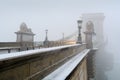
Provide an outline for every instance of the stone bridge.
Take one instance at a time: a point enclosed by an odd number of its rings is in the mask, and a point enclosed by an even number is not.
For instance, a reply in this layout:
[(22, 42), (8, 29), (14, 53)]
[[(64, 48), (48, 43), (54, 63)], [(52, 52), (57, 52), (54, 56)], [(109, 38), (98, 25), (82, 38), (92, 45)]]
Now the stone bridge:
[(88, 49), (86, 49), (86, 45), (84, 44), (76, 44), (72, 45), (68, 45), (56, 47), (47, 48), (25, 51), (10, 54), (6, 54), (0, 55), (0, 80), (42, 80), (40, 79), (47, 80), (82, 80), (87, 80), (87, 69), (86, 58), (88, 54), (91, 51)]
[[(1, 54), (0, 57), (0, 80), (91, 80), (95, 79), (94, 68), (93, 63), (94, 65), (94, 56), (96, 50), (98, 49), (93, 48), (96, 46), (96, 42), (100, 45), (103, 40), (103, 35), (99, 33), (101, 33), (102, 32), (103, 14), (95, 14), (91, 15), (86, 14), (88, 15), (82, 15), (84, 16), (83, 21), (84, 21), (82, 25), (85, 25), (85, 27), (83, 27), (82, 34), (79, 32), (79, 36), (78, 36), (81, 43), (77, 43), (76, 45), (76, 40), (65, 40), (53, 41), (49, 42), (49, 46), (48, 44), (40, 49), (31, 50), (18, 52), (9, 54)], [(21, 42), (11, 43), (13, 44), (10, 43), (8, 47), (12, 46), (17, 47), (15, 46), (20, 46), (20, 48), (24, 49), (31, 46), (34, 46), (33, 43), (25, 42), (26, 43), (23, 42), (24, 38), (24, 36), (21, 44)], [(93, 41), (93, 35), (94, 33), (97, 39)], [(74, 34), (69, 37), (63, 39), (67, 39), (71, 38), (71, 36), (74, 37)], [(99, 23), (99, 25), (97, 28), (97, 24)], [(20, 38), (20, 35), (18, 35), (18, 38)], [(7, 44), (2, 45), (5, 46), (9, 44)], [(82, 37), (83, 40), (81, 40), (81, 35)], [(101, 17), (102, 15), (102, 19)]]

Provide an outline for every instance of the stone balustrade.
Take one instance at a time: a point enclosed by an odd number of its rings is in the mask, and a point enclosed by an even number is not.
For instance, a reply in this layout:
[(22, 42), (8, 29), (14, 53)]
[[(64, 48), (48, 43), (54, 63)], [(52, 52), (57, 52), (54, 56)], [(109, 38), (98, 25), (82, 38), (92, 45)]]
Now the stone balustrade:
[(54, 47), (39, 49), (26, 51), (16, 52), (18, 53), (6, 54), (0, 55), (0, 80), (40, 80), (52, 72), (60, 66), (64, 64), (67, 61), (77, 54), (84, 50), (86, 47), (86, 45), (84, 44), (76, 44), (74, 45), (68, 45), (56, 47)]

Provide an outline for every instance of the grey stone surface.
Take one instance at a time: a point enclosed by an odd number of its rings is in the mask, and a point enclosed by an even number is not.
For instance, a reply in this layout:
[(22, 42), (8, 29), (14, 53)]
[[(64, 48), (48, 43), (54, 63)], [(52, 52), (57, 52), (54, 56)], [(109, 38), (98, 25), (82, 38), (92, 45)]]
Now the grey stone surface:
[(17, 35), (17, 37), (16, 41), (19, 42), (33, 42), (34, 40), (34, 35), (35, 35), (30, 28), (28, 28), (26, 24), (23, 22), (20, 26), (20, 30), (14, 33), (18, 34)]

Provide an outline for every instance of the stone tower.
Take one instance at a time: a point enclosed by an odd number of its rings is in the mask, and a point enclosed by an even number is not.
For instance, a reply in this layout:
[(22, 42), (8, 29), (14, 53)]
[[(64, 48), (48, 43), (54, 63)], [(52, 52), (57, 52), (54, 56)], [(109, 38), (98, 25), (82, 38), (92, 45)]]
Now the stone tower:
[(20, 26), (20, 30), (14, 33), (18, 34), (17, 35), (16, 43), (17, 42), (33, 42), (34, 40), (34, 35), (35, 35), (31, 30), (31, 29), (26, 27), (28, 26), (24, 23), (23, 22)]
[[(95, 80), (96, 76), (96, 62), (95, 64), (96, 55), (99, 50), (96, 49), (99, 48), (102, 43), (104, 42), (103, 31), (104, 14), (102, 13), (91, 13), (89, 14), (83, 14), (82, 17), (83, 22), (82, 27), (83, 25), (82, 30), (82, 32), (85, 32), (83, 33), (84, 37), (82, 38), (83, 40), (86, 44), (86, 48), (91, 49), (91, 50), (88, 55), (87, 60), (87, 69), (88, 73), (87, 71), (88, 76), (88, 80)], [(96, 51), (97, 50), (97, 53)]]
[(17, 36), (16, 41), (16, 42), (20, 42), (20, 47), (21, 45), (22, 50), (26, 50), (24, 49), (27, 48), (31, 46), (34, 46), (34, 42), (33, 44), (34, 40), (34, 35), (35, 35), (30, 28), (29, 29), (25, 23), (22, 23), (20, 26), (20, 30), (16, 32), (15, 32)]
[(88, 23), (87, 21), (86, 29), (85, 33), (84, 31), (85, 35), (86, 48), (91, 49), (93, 48), (93, 44), (92, 39), (94, 34), (95, 36), (93, 25), (93, 23), (89, 21)]
[[(91, 28), (92, 31), (93, 29), (94, 33), (93, 35), (92, 33), (92, 39), (93, 47), (96, 47), (104, 41), (103, 32), (103, 25), (104, 19), (105, 17), (103, 13), (84, 13), (86, 14), (82, 14), (82, 18), (83, 22), (82, 24), (83, 28), (82, 26), (82, 32), (86, 32), (87, 31), (88, 33), (89, 29), (87, 28)], [(86, 38), (84, 33), (82, 33), (82, 41), (85, 42), (86, 42)]]

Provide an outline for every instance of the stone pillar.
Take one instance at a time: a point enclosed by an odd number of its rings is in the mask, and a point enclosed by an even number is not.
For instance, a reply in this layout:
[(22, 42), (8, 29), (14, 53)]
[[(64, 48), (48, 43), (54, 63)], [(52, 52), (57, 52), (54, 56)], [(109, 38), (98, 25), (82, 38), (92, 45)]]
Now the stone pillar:
[(16, 32), (15, 32), (17, 36), (16, 42), (20, 42), (20, 43), (21, 48), (30, 47), (28, 46), (33, 46), (34, 39), (34, 35), (35, 35), (31, 30), (31, 29), (26, 27), (28, 26), (24, 23), (23, 22), (20, 26), (20, 30)]
[(90, 32), (84, 32), (85, 34), (86, 48), (88, 49), (92, 49), (93, 48), (92, 37), (92, 33)]
[(94, 70), (94, 59), (95, 51), (93, 49), (93, 45), (92, 38), (94, 34), (95, 36), (94, 30), (94, 26), (92, 22), (90, 21), (88, 21), (86, 25), (86, 31), (84, 32), (85, 36), (86, 47), (87, 49), (91, 49), (91, 50), (87, 56), (87, 69), (88, 73), (87, 71), (88, 76), (88, 80), (90, 80), (94, 79), (95, 75)]
[(85, 34), (85, 36), (86, 48), (91, 49), (93, 48), (92, 36), (95, 35), (94, 30), (94, 26), (92, 22), (90, 21), (88, 21), (86, 25), (86, 31), (84, 32)]

